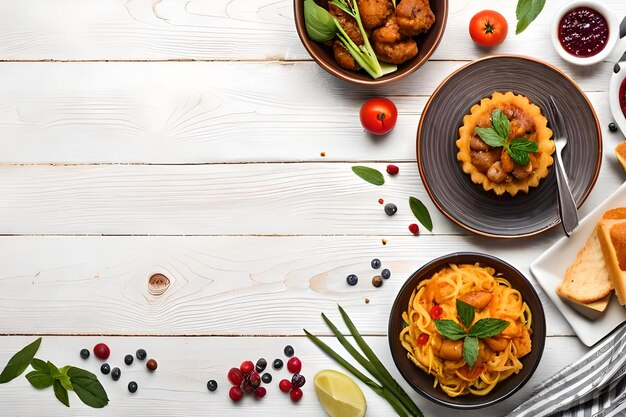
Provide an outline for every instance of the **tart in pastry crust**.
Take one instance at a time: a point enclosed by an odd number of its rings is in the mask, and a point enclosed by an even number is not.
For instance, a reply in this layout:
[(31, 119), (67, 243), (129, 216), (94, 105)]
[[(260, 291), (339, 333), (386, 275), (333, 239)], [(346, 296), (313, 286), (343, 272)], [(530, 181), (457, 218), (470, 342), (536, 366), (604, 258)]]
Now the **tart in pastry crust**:
[[(506, 192), (513, 196), (520, 192), (528, 193), (530, 187), (537, 187), (541, 179), (547, 177), (549, 172), (548, 168), (553, 164), (554, 143), (551, 139), (553, 133), (547, 126), (547, 120), (541, 113), (540, 108), (530, 102), (526, 97), (509, 92), (504, 93), (496, 92), (489, 98), (483, 98), (480, 103), (473, 106), (469, 114), (464, 117), (462, 126), (459, 130), (460, 137), (456, 142), (458, 149), (457, 158), (462, 164), (463, 171), (471, 176), (472, 181), (477, 184), (481, 184), (486, 191), (493, 190), (498, 196)], [(491, 126), (491, 115), (494, 110), (500, 108), (510, 121), (510, 128), (509, 141), (520, 138), (524, 138), (538, 143), (538, 151), (529, 154), (531, 162), (525, 166), (521, 166), (514, 162), (503, 148), (491, 147), (484, 143), (475, 132), (476, 127), (487, 128)], [(494, 176), (494, 168), (501, 175)], [(501, 169), (503, 165), (507, 167), (506, 172)]]

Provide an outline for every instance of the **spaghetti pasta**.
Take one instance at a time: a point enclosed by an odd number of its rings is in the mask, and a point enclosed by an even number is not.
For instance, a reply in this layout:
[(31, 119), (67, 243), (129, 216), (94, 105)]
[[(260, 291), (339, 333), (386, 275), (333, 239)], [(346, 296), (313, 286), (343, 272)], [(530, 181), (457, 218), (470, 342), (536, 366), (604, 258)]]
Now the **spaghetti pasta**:
[[(407, 309), (402, 316), (407, 325), (400, 333), (400, 340), (410, 360), (419, 368), (435, 377), (434, 386), (438, 386), (448, 395), (452, 397), (470, 394), (486, 395), (501, 381), (520, 371), (523, 366), (519, 359), (531, 351), (532, 315), (521, 295), (504, 277), (497, 276), (493, 268), (467, 264), (460, 265), (449, 264), (428, 279), (421, 281), (411, 295)], [(473, 306), (475, 310), (475, 322), (484, 318), (496, 318), (509, 321), (509, 325), (497, 336), (478, 340), (478, 358), (471, 368), (461, 354), (463, 340), (452, 341), (439, 334), (433, 319), (450, 319), (463, 326), (458, 317), (456, 302), (457, 298)]]

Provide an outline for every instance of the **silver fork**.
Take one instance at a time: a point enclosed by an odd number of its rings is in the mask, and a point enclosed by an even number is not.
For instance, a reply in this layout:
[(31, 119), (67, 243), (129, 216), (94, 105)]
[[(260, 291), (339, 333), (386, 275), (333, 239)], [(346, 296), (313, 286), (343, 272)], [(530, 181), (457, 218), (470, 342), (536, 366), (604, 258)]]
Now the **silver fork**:
[(566, 174), (562, 157), (562, 152), (567, 144), (567, 138), (559, 132), (563, 125), (563, 117), (556, 104), (554, 98), (550, 96), (548, 112), (551, 118), (551, 123), (556, 151), (556, 167), (559, 215), (565, 234), (569, 237), (572, 232), (578, 225), (578, 219), (577, 208), (568, 183), (568, 179)]

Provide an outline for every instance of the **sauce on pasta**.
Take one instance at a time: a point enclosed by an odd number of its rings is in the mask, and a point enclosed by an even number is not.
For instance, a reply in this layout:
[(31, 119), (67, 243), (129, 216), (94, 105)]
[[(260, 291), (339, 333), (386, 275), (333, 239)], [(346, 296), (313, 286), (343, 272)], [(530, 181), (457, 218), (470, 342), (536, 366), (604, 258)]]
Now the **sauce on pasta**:
[[(431, 278), (421, 281), (412, 294), (407, 307), (402, 316), (407, 325), (398, 336), (409, 358), (416, 366), (435, 377), (434, 386), (438, 386), (448, 395), (452, 397), (470, 394), (486, 395), (501, 381), (520, 371), (523, 366), (519, 359), (531, 351), (531, 312), (519, 293), (504, 277), (496, 276), (493, 268), (466, 264), (460, 265), (450, 264), (437, 272)], [(456, 308), (457, 298), (471, 305), (475, 308), (474, 323), (483, 318), (496, 318), (509, 321), (509, 325), (497, 336), (479, 339), (479, 350), (477, 362), (470, 368), (461, 355), (463, 340), (452, 341), (438, 333), (431, 310), (441, 311), (441, 318), (452, 320), (461, 325)]]

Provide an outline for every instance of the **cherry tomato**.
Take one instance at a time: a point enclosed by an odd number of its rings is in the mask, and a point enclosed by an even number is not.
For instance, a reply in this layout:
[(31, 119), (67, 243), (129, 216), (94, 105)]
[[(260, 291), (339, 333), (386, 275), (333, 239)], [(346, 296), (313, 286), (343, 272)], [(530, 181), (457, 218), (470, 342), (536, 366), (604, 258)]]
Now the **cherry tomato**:
[(391, 100), (384, 98), (373, 98), (366, 101), (360, 109), (360, 120), (363, 127), (367, 132), (378, 135), (384, 135), (393, 129), (397, 120), (397, 108)]
[(417, 339), (417, 343), (419, 346), (423, 346), (424, 345), (428, 342), (429, 338), (429, 335), (425, 333), (423, 333), (419, 335)]
[(430, 311), (430, 315), (433, 320), (437, 320), (441, 318), (442, 317), (444, 312), (442, 307), (440, 305), (436, 305), (432, 307)]
[(507, 35), (508, 31), (508, 24), (505, 18), (498, 12), (491, 10), (484, 10), (473, 16), (470, 22), (469, 27), (470, 36), (476, 44), (485, 47), (492, 47), (498, 45), (503, 42)]

